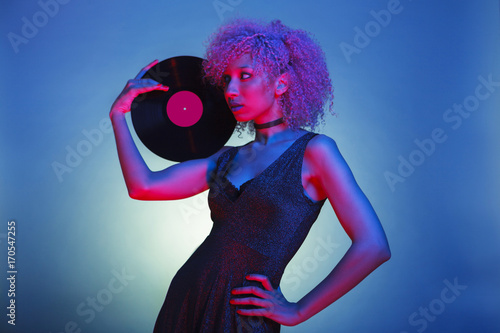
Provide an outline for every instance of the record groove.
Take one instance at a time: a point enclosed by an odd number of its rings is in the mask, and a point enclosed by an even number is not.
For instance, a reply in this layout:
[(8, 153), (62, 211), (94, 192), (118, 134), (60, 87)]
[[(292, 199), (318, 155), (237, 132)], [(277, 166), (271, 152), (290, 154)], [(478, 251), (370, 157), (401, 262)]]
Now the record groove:
[(150, 78), (169, 87), (168, 91), (154, 91), (139, 95), (133, 102), (131, 113), (134, 128), (139, 138), (146, 147), (158, 156), (169, 160), (178, 162), (210, 156), (222, 148), (232, 135), (236, 124), (234, 117), (225, 100), (223, 91), (203, 81), (202, 76), (202, 63), (203, 59), (190, 56), (180, 56), (167, 59), (157, 64), (146, 73), (142, 78)]

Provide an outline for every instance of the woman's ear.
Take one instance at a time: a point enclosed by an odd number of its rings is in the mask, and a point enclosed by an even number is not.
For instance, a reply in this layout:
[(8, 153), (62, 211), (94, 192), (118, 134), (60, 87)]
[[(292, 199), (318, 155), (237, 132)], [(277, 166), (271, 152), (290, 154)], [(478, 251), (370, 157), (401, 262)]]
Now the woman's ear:
[(280, 75), (279, 75), (277, 79), (277, 83), (275, 91), (276, 96), (279, 97), (285, 93), (287, 91), (288, 87), (288, 73), (284, 73)]

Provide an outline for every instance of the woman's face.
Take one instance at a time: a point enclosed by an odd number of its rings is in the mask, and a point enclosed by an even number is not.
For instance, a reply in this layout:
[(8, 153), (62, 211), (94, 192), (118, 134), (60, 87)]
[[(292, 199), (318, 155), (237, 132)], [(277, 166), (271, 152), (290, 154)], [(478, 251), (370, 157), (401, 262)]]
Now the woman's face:
[(253, 120), (257, 123), (263, 123), (274, 120), (282, 116), (276, 93), (277, 84), (276, 80), (269, 81), (263, 74), (257, 74), (254, 65), (253, 59), (249, 53), (245, 53), (244, 55), (230, 63), (223, 74), (225, 98), (237, 121), (243, 122)]

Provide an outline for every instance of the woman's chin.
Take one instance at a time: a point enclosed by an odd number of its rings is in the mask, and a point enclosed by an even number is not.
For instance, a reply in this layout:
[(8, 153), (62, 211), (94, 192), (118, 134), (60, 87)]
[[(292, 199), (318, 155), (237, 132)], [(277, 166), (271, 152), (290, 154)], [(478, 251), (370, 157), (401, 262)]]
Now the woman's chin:
[(233, 113), (234, 118), (235, 116), (236, 121), (240, 122), (244, 123), (242, 122), (247, 122), (253, 120), (252, 118), (247, 116), (246, 118), (244, 115), (240, 115), (236, 113)]

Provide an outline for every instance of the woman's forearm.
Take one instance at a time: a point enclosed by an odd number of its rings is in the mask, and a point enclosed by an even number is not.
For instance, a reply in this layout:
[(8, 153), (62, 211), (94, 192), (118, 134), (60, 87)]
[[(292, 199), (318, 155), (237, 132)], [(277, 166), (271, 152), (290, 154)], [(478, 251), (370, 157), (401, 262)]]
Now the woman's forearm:
[(111, 120), (113, 127), (117, 148), (119, 160), (127, 188), (130, 196), (132, 197), (136, 197), (138, 192), (146, 186), (148, 178), (148, 176), (151, 172), (140, 154), (140, 153), (134, 142), (126, 121), (125, 114), (116, 112), (110, 115)]
[(301, 323), (313, 316), (334, 302), (356, 286), (367, 276), (379, 266), (390, 258), (390, 251), (388, 247), (384, 245), (365, 245), (361, 243), (353, 243), (342, 259), (327, 277), (303, 298), (297, 302), (300, 320)]

